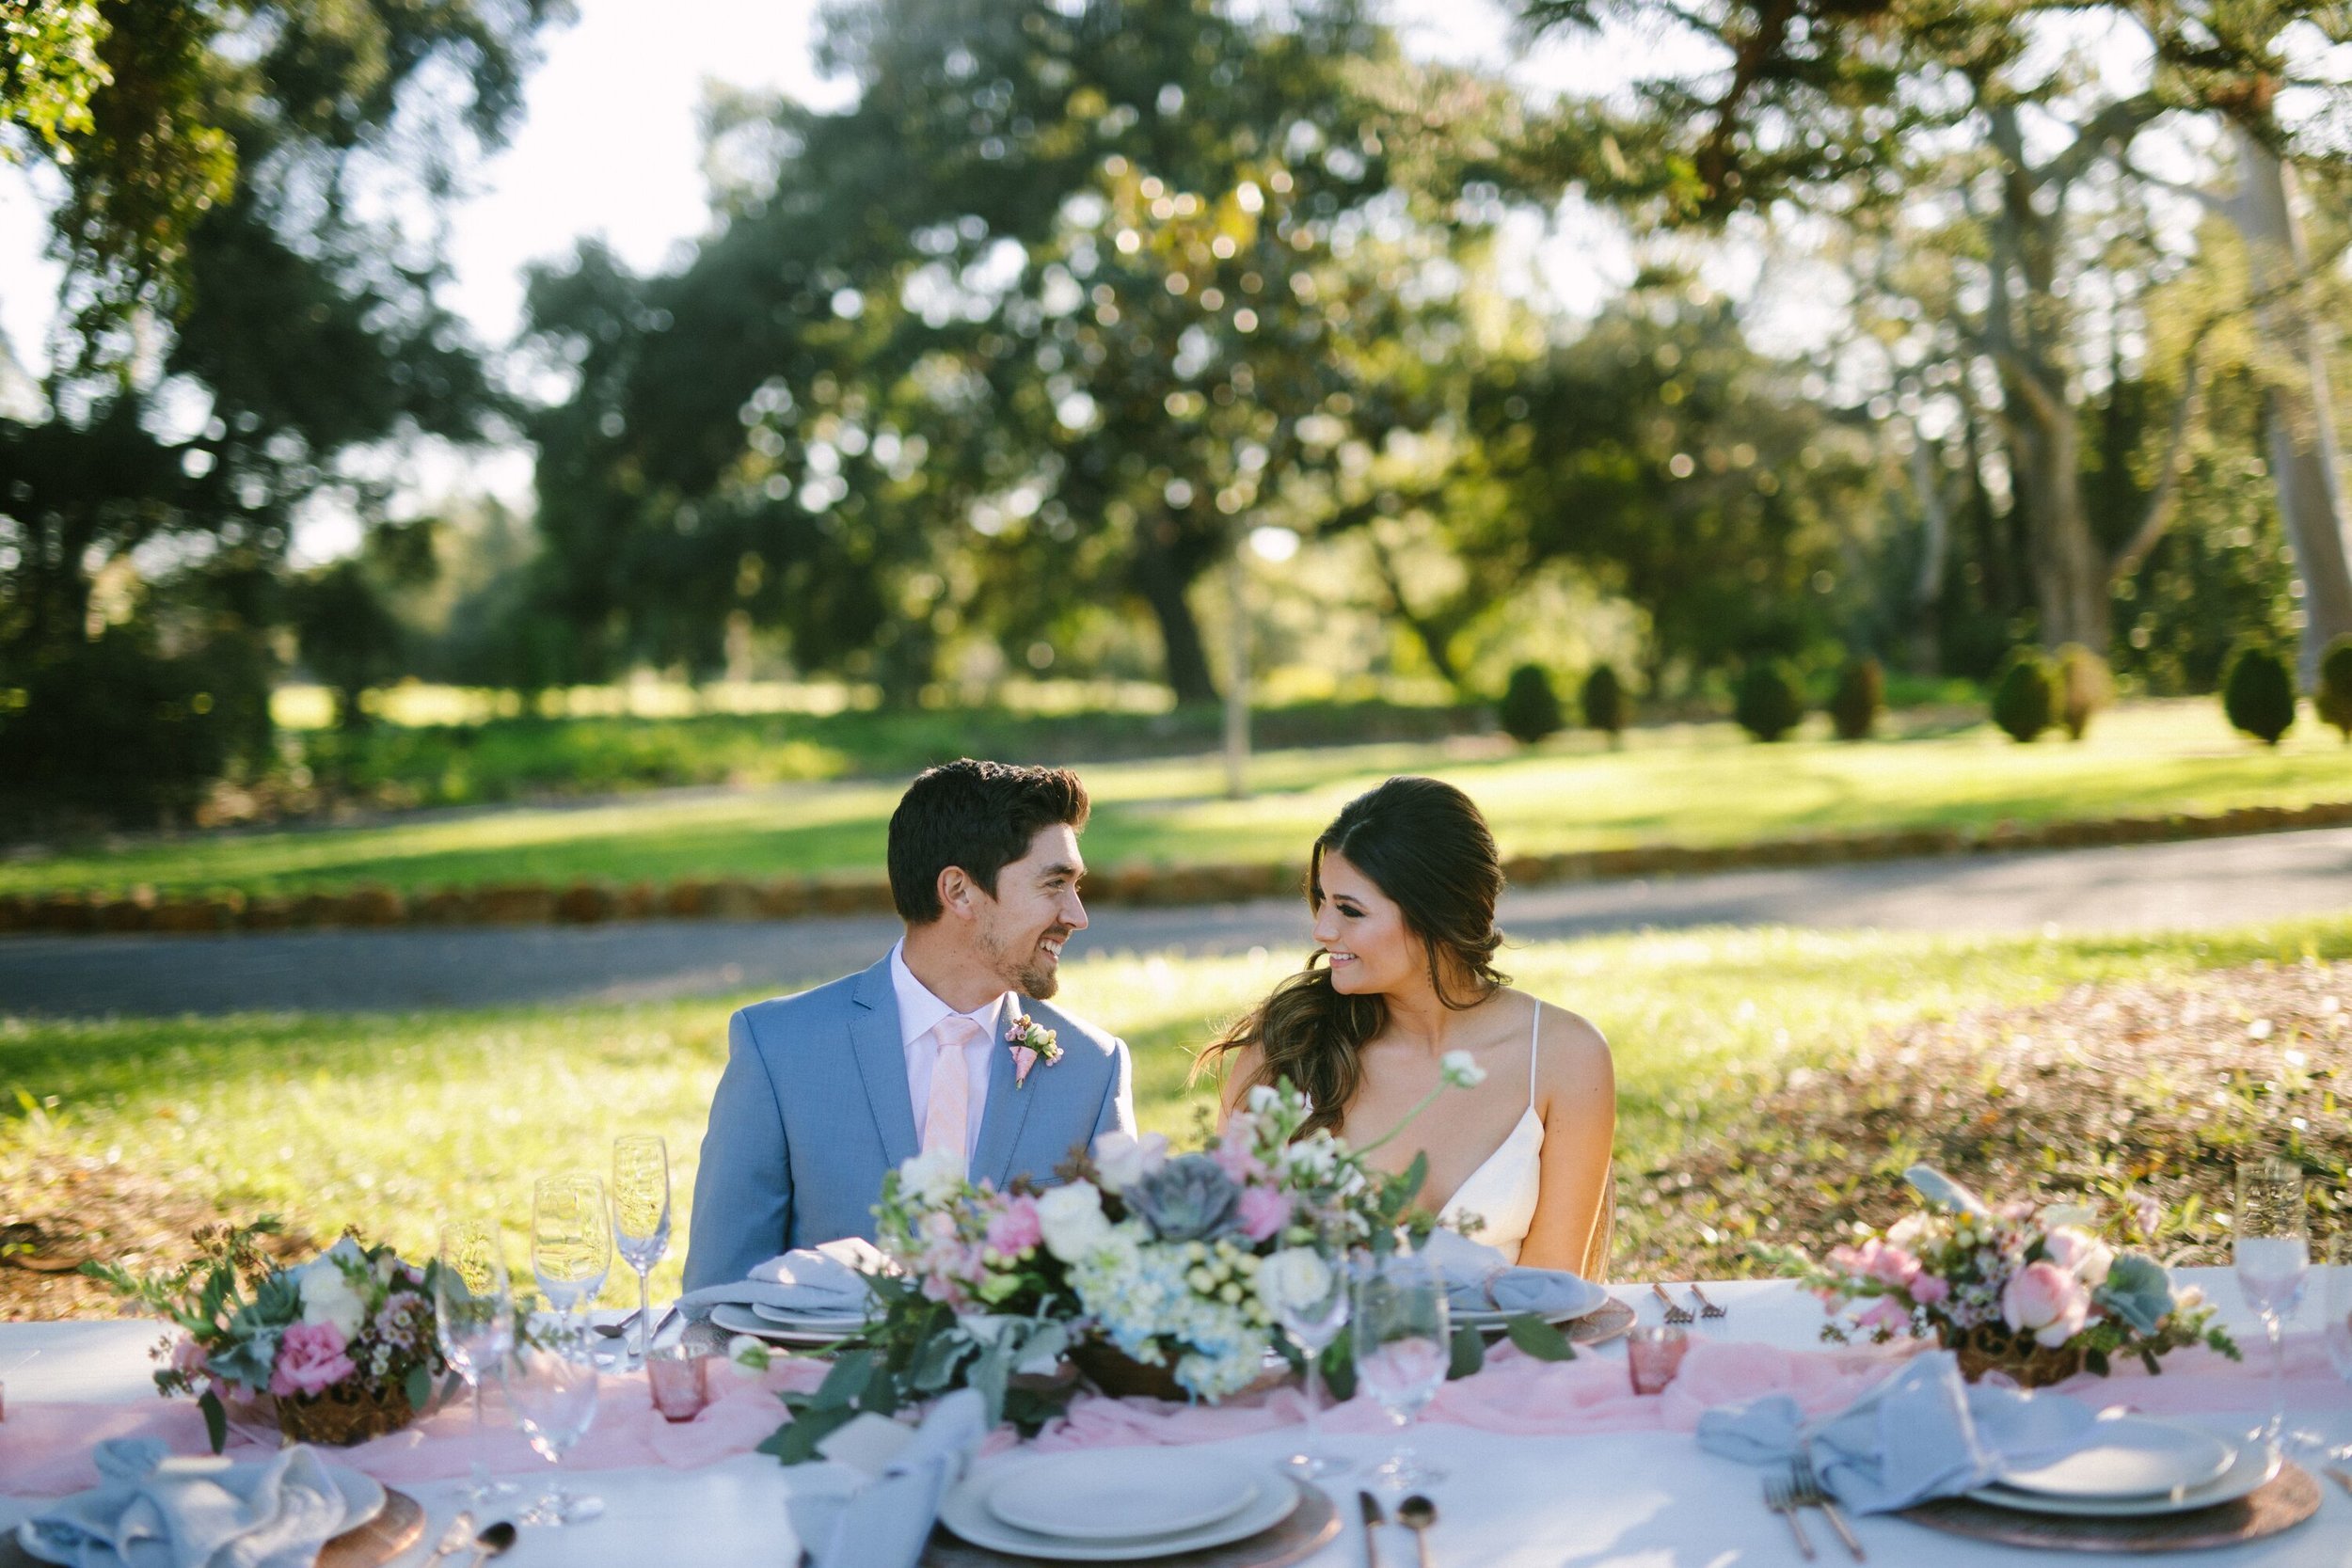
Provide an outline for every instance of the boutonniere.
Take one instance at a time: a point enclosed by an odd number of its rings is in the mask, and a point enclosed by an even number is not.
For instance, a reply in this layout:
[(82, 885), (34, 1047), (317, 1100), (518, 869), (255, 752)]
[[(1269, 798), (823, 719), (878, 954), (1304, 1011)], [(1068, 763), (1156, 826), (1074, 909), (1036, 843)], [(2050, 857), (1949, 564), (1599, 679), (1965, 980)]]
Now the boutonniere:
[(1040, 1024), (1025, 1012), (1017, 1018), (1009, 1028), (1005, 1037), (1016, 1065), (1016, 1088), (1023, 1087), (1031, 1069), (1041, 1059), (1050, 1067), (1060, 1059), (1062, 1053), (1054, 1031)]

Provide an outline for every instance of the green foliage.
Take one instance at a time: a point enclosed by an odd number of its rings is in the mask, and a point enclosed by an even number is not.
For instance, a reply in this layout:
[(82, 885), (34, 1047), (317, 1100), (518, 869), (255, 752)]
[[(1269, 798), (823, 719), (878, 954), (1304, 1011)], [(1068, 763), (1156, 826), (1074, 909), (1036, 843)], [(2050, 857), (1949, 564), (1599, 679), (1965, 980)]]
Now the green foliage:
[(2266, 645), (2255, 643), (2242, 647), (2232, 662), (2222, 689), (2224, 712), (2233, 726), (2273, 747), (2295, 722), (2296, 699), (2293, 674), (2284, 659)]
[(2112, 705), (2114, 694), (2113, 678), (2105, 658), (2077, 643), (2067, 643), (2058, 651), (2054, 676), (2057, 689), (2058, 721), (2072, 740), (2079, 742), (2085, 737), (2094, 714)]
[(1854, 741), (1868, 738), (1875, 729), (1884, 706), (1884, 672), (1878, 658), (1867, 656), (1851, 660), (1843, 667), (1829, 709), (1835, 734), (1841, 740)]
[(2352, 635), (2334, 640), (2324, 652), (2319, 670), (2319, 683), (2314, 701), (2319, 717), (2326, 722), (2337, 728), (2347, 742), (2352, 744)]
[(1549, 671), (1533, 663), (1515, 667), (1496, 708), (1498, 721), (1504, 732), (1523, 745), (1533, 745), (1562, 729), (1565, 717)]
[(1741, 728), (1760, 742), (1775, 742), (1797, 727), (1804, 713), (1804, 690), (1793, 670), (1785, 661), (1761, 658), (1750, 664), (1740, 677), (1735, 699), (1735, 719)]
[(1580, 703), (1585, 725), (1611, 736), (1613, 743), (1621, 743), (1622, 733), (1630, 721), (1632, 702), (1615, 669), (1606, 661), (1597, 664), (1589, 671), (1581, 689)]
[(1990, 712), (1996, 725), (2020, 743), (2030, 742), (2052, 724), (2058, 702), (2057, 679), (2047, 658), (2037, 648), (2022, 646), (2012, 651), (1994, 685)]

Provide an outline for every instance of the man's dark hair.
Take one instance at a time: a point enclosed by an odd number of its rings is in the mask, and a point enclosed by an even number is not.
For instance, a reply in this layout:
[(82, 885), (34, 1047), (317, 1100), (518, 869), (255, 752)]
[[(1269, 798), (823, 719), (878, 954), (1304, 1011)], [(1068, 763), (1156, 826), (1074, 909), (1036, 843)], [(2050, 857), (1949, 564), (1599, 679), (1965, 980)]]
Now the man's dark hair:
[(887, 865), (897, 911), (909, 925), (929, 925), (943, 916), (937, 879), (949, 865), (960, 867), (993, 897), (1003, 866), (1023, 857), (1039, 832), (1057, 823), (1082, 830), (1089, 813), (1089, 796), (1079, 778), (1069, 769), (1012, 765), (966, 758), (927, 768), (913, 782), (894, 812), (888, 829)]

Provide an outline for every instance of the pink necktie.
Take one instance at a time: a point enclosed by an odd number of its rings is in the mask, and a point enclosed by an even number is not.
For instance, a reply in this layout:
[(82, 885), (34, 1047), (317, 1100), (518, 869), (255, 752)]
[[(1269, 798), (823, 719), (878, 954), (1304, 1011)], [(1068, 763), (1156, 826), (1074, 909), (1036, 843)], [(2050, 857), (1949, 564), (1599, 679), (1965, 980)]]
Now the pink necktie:
[(983, 1036), (982, 1027), (964, 1015), (955, 1014), (941, 1021), (930, 1033), (939, 1049), (934, 1062), (921, 1137), (921, 1148), (926, 1154), (937, 1149), (951, 1150), (960, 1164), (965, 1163), (970, 1095), (963, 1048)]

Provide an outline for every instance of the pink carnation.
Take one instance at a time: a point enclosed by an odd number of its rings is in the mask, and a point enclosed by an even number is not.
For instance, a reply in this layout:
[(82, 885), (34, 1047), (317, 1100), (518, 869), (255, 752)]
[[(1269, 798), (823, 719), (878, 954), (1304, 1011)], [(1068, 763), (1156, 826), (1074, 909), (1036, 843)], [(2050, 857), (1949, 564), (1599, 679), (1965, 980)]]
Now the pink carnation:
[(1951, 1295), (1951, 1287), (1947, 1279), (1922, 1272), (1911, 1281), (1908, 1289), (1913, 1301), (1924, 1306), (1939, 1304)]
[(1263, 1243), (1278, 1233), (1290, 1222), (1293, 1211), (1292, 1199), (1279, 1189), (1262, 1185), (1244, 1186), (1238, 1208), (1238, 1222), (1243, 1232), (1252, 1243)]
[(2013, 1333), (2031, 1333), (2038, 1343), (2049, 1348), (2062, 1345), (2084, 1328), (2090, 1303), (2090, 1291), (2074, 1274), (2045, 1260), (2026, 1265), (2011, 1276), (2001, 1297), (2002, 1317)]
[(340, 1329), (330, 1322), (304, 1323), (288, 1325), (281, 1336), (269, 1386), (272, 1394), (282, 1397), (299, 1394), (314, 1394), (353, 1375), (357, 1369), (345, 1354), (346, 1342)]
[(985, 1236), (985, 1246), (1001, 1259), (1009, 1259), (1041, 1243), (1041, 1231), (1034, 1198), (1020, 1195), (1009, 1200), (1005, 1207), (990, 1216)]

